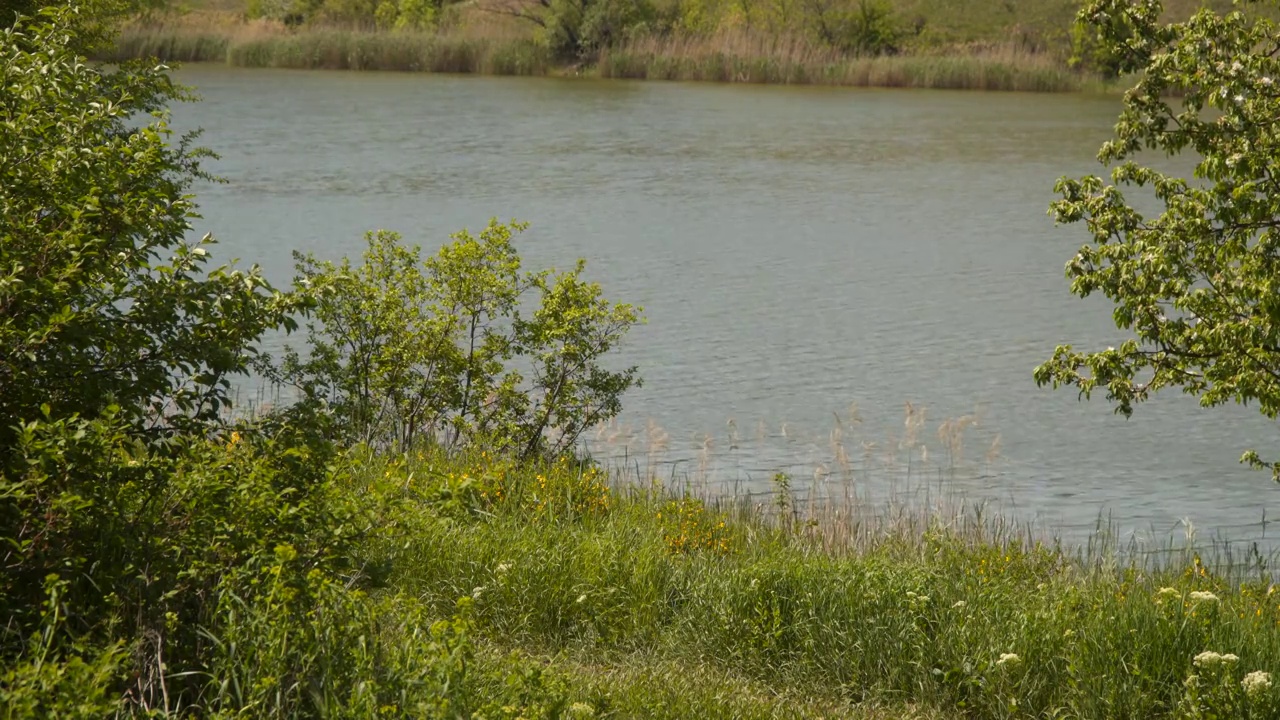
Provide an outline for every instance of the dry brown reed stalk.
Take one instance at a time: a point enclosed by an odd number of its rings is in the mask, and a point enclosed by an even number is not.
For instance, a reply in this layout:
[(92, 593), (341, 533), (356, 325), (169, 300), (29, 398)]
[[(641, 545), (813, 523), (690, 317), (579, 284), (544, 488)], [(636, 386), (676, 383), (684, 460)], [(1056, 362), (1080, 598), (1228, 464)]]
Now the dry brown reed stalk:
[[(669, 435), (651, 420), (641, 438), (615, 421), (596, 429), (592, 454), (612, 468), (616, 485), (652, 488), (656, 483), (670, 491), (690, 494), (712, 504), (754, 517), (767, 517), (778, 506), (789, 508), (788, 521), (812, 525), (811, 533), (825, 547), (855, 546), (891, 531), (901, 535), (923, 532), (922, 528), (963, 529), (964, 513), (974, 507), (958, 493), (965, 477), (987, 473), (998, 458), (999, 438), (992, 440), (983, 465), (965, 466), (961, 450), (968, 430), (977, 424), (977, 413), (946, 419), (937, 425), (936, 436), (945, 453), (946, 465), (935, 467), (928, 463), (927, 414), (924, 407), (910, 402), (905, 407), (903, 437), (880, 443), (852, 435), (858, 411), (851, 406), (848, 418), (835, 414), (825, 444), (804, 444), (789, 426), (784, 437), (756, 435), (754, 442), (737, 436), (737, 418), (726, 419), (729, 439), (741, 443), (718, 455), (715, 438), (710, 434), (696, 434), (690, 447), (675, 450), (676, 460), (667, 460), (671, 451)], [(780, 467), (804, 484), (763, 487), (764, 464), (781, 461)], [(849, 442), (861, 443), (865, 451), (860, 462), (855, 462), (847, 447)], [(777, 503), (780, 492), (789, 494), (785, 502)], [(755, 461), (758, 466), (750, 470), (743, 464)], [(640, 439), (646, 447), (630, 445)]]
[(736, 29), (707, 36), (646, 36), (602, 54), (596, 70), (602, 77), (728, 82), (1003, 90), (1059, 91), (1080, 89), (1082, 78), (1067, 70), (1059, 57), (1032, 52), (1012, 43), (934, 53), (875, 57), (853, 57), (793, 35), (762, 35)]
[(500, 23), (454, 22), (435, 32), (387, 31), (334, 26), (312, 25), (299, 29), (264, 20), (247, 20), (235, 13), (194, 11), (187, 13), (152, 14), (124, 26), (114, 49), (103, 54), (99, 59), (120, 60), (137, 57), (154, 57), (164, 61), (217, 61), (245, 67), (448, 72), (505, 75), (541, 75), (550, 72), (552, 65), (549, 53), (525, 33), (521, 35)]

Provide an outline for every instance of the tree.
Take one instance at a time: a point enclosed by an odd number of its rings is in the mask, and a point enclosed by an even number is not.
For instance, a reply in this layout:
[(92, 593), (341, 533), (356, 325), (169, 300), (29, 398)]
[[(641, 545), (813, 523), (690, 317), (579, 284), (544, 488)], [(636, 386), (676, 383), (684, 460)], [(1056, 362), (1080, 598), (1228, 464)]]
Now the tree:
[(72, 36), (79, 51), (86, 52), (99, 47), (113, 38), (117, 23), (123, 18), (133, 13), (161, 10), (169, 6), (169, 0), (79, 0), (74, 3), (68, 3), (63, 0), (0, 0), (0, 29), (11, 28), (19, 17), (33, 18), (46, 9), (65, 9), (71, 13), (63, 16), (64, 21), (75, 23), (75, 31)]
[[(123, 698), (148, 717), (191, 705), (205, 683), (209, 633), (215, 632), (209, 601), (232, 575), (270, 563), (275, 547), (286, 545), (299, 554), (298, 572), (331, 578), (350, 558), (356, 513), (350, 498), (338, 498), (330, 473), (331, 446), (312, 429), (269, 423), (228, 433), (223, 412), (233, 376), (246, 370), (265, 331), (289, 326), (301, 299), (270, 289), (258, 272), (209, 267), (209, 238), (187, 241), (195, 206), (186, 191), (205, 174), (191, 135), (171, 145), (165, 105), (187, 95), (169, 79), (166, 67), (131, 64), (109, 70), (87, 63), (79, 53), (101, 28), (82, 6), (50, 7), (0, 32), (0, 419), (0, 663), (6, 707), (29, 708), (30, 717), (109, 716)], [(62, 715), (50, 700), (75, 702)]]
[(525, 272), (511, 239), (526, 226), (493, 222), (475, 238), (464, 230), (435, 255), (422, 259), (420, 247), (405, 247), (397, 234), (384, 231), (368, 234), (363, 263), (355, 267), (298, 256), (298, 290), (317, 297), (313, 323), (308, 323), (309, 355), (288, 352), (280, 368), (267, 370), (281, 382), (300, 390), (302, 406), (329, 412), (348, 441), (403, 449), (425, 440), (451, 447), (480, 442), (490, 449), (524, 457), (558, 453), (571, 447), (583, 431), (617, 415), (624, 391), (639, 383), (635, 368), (612, 372), (599, 363), (639, 319), (636, 308), (606, 302), (598, 285), (583, 280), (584, 263), (567, 272)]
[(258, 339), (269, 329), (290, 326), (295, 299), (272, 290), (256, 269), (208, 268), (210, 237), (191, 244), (186, 239), (196, 209), (187, 191), (194, 180), (207, 177), (199, 163), (209, 154), (192, 146), (194, 134), (171, 146), (164, 105), (187, 96), (167, 75), (167, 68), (135, 64), (105, 72), (79, 58), (78, 9), (45, 9), (40, 18), (0, 32), (0, 229), (0, 472), (17, 424), (47, 417), (96, 417), (112, 406), (138, 431), (157, 438), (178, 423), (215, 419), (227, 404), (231, 377), (248, 369)]
[[(1271, 420), (1280, 415), (1280, 180), (1275, 163), (1280, 154), (1280, 36), (1273, 20), (1243, 12), (1244, 3), (1226, 15), (1203, 9), (1185, 22), (1161, 23), (1159, 1), (1094, 0), (1081, 11), (1080, 19), (1097, 29), (1099, 40), (1120, 74), (1142, 73), (1135, 86), (1126, 93), (1115, 137), (1100, 148), (1099, 161), (1113, 166), (1110, 184), (1095, 176), (1059, 180), (1051, 214), (1060, 223), (1084, 222), (1093, 238), (1065, 266), (1073, 294), (1083, 297), (1100, 292), (1114, 303), (1114, 322), (1133, 335), (1118, 346), (1085, 353), (1064, 344), (1033, 374), (1039, 385), (1075, 386), (1084, 398), (1101, 388), (1124, 416), (1161, 389), (1177, 387), (1207, 407), (1232, 402), (1254, 404)], [(1144, 149), (1174, 155), (1187, 150), (1198, 158), (1192, 181), (1170, 176), (1137, 162)], [(1149, 191), (1164, 208), (1157, 216), (1145, 215), (1128, 202), (1120, 187)], [(1249, 450), (1241, 461), (1270, 468), (1280, 480), (1280, 463)]]
[(550, 50), (561, 58), (590, 58), (603, 49), (615, 46), (629, 35), (650, 27), (658, 18), (657, 8), (648, 0), (535, 0), (531, 3), (514, 0), (500, 0), (495, 4), (485, 7), (486, 11), (515, 17), (538, 25)]

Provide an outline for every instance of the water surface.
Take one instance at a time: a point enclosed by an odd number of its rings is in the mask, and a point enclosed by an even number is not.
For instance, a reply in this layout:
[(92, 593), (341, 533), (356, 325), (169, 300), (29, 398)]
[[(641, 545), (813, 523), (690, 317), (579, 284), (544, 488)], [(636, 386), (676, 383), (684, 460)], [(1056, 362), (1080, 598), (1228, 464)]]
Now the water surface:
[[(480, 229), (492, 215), (532, 222), (519, 244), (530, 266), (567, 266), (581, 256), (612, 298), (643, 305), (649, 324), (635, 330), (620, 359), (640, 365), (646, 384), (628, 396), (620, 426), (599, 435), (596, 447), (647, 457), (646, 438), (666, 435), (663, 470), (737, 479), (740, 488), (765, 488), (770, 471), (783, 467), (808, 484), (816, 467), (840, 476), (830, 437), (838, 413), (860, 492), (883, 485), (885, 449), (902, 441), (905, 402), (927, 407), (928, 464), (912, 454), (916, 478), (934, 477), (950, 464), (935, 432), (940, 421), (975, 412), (979, 423), (965, 432), (963, 472), (944, 473), (946, 486), (1062, 528), (1088, 528), (1103, 513), (1124, 529), (1165, 534), (1188, 518), (1206, 535), (1260, 539), (1262, 514), (1278, 497), (1268, 477), (1236, 464), (1242, 450), (1272, 441), (1274, 427), (1250, 409), (1200, 410), (1191, 398), (1161, 397), (1126, 422), (1100, 400), (1080, 404), (1073, 392), (1035, 388), (1030, 371), (1064, 341), (1090, 348), (1118, 341), (1106, 303), (1070, 297), (1062, 267), (1084, 239), (1083, 227), (1055, 228), (1046, 213), (1055, 177), (1097, 171), (1093, 156), (1114, 122), (1119, 100), (1110, 97), (704, 85), (190, 68), (179, 73), (205, 100), (176, 110), (175, 125), (205, 128), (204, 142), (223, 156), (210, 167), (230, 182), (198, 189), (204, 217), (197, 227), (221, 238), (221, 254), (258, 262), (279, 283), (291, 278), (293, 248), (332, 258), (360, 253), (364, 230), (387, 227), (434, 249), (458, 228)], [(850, 422), (849, 404), (856, 402), (861, 423)]]

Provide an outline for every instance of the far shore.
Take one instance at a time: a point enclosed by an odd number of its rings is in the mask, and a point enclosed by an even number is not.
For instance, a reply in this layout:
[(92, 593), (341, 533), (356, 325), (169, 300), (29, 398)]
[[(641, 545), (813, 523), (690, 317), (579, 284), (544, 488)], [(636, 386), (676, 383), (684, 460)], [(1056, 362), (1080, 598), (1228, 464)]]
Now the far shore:
[(216, 62), (238, 67), (429, 72), (527, 76), (563, 76), (732, 83), (955, 89), (994, 91), (1067, 92), (1104, 88), (1101, 78), (1069, 69), (1055, 56), (1000, 47), (872, 57), (849, 56), (802, 41), (735, 34), (690, 38), (646, 37), (603, 52), (594, 62), (566, 63), (553, 58), (544, 46), (528, 35), (358, 30), (326, 27), (291, 29), (264, 23), (201, 20), (197, 17), (174, 22), (133, 23), (124, 27), (114, 47), (97, 58), (112, 61), (149, 57), (168, 62)]

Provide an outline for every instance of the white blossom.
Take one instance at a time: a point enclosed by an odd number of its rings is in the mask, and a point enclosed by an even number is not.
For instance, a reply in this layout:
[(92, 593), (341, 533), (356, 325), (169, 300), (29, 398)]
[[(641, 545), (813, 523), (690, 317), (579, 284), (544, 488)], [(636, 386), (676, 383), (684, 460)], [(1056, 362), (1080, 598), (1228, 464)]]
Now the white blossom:
[(1248, 697), (1253, 698), (1270, 690), (1272, 684), (1271, 675), (1264, 671), (1254, 671), (1246, 675), (1241, 682), (1242, 687)]
[(1195, 656), (1193, 662), (1197, 667), (1206, 668), (1211, 668), (1215, 667), (1223, 662), (1223, 656), (1217, 652), (1209, 651), (1204, 651)]
[(1012, 653), (1002, 653), (996, 663), (997, 666), (1004, 666), (1013, 667), (1021, 664), (1022, 660), (1019, 655)]
[(1189, 598), (1192, 602), (1199, 603), (1205, 602), (1216, 603), (1220, 600), (1214, 593), (1205, 591), (1193, 591), (1189, 594)]

